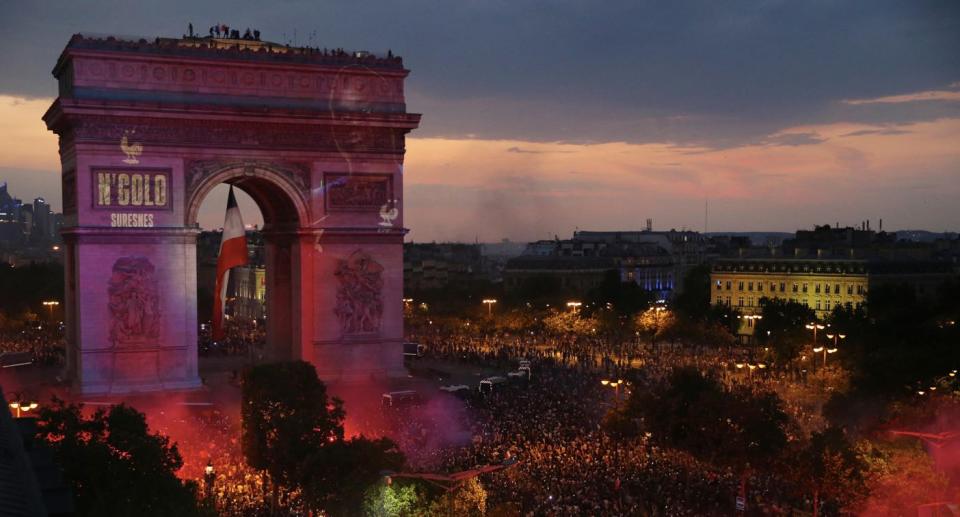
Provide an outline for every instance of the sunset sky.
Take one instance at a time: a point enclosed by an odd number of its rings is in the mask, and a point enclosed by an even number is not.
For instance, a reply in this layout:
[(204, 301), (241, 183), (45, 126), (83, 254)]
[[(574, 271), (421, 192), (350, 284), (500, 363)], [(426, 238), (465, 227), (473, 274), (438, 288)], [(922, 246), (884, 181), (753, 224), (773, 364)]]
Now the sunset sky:
[[(50, 71), (70, 35), (77, 32), (167, 36), (184, 34), (190, 21), (199, 32), (216, 23), (259, 29), (267, 40), (401, 54), (412, 72), (407, 82), (408, 111), (423, 113), (422, 127), (409, 136), (404, 174), (406, 222), (413, 240), (527, 240), (568, 235), (575, 229), (639, 229), (649, 217), (657, 228), (704, 229), (704, 205), (709, 202), (709, 231), (789, 231), (818, 224), (884, 219), (884, 229), (960, 230), (960, 1), (822, 1), (518, 1), (410, 2), (131, 2), (109, 1), (65, 2), (0, 1), (0, 177), (19, 198), (45, 197), (60, 209), (56, 139), (39, 120), (57, 91)], [(208, 198), (200, 222), (206, 227), (220, 227), (225, 202), (221, 190)], [(247, 220), (256, 221), (255, 208), (245, 205)]]

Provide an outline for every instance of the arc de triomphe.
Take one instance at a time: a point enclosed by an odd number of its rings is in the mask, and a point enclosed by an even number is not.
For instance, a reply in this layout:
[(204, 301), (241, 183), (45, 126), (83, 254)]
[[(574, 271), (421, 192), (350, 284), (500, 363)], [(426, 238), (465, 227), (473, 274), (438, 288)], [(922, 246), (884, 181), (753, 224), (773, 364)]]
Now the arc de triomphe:
[(61, 160), (65, 243), (67, 368), (75, 387), (83, 394), (188, 389), (200, 386), (197, 363), (196, 250), (198, 210), (205, 196), (217, 185), (226, 182), (250, 194), (263, 212), (267, 263), (267, 347), (271, 358), (298, 358), (313, 362), (323, 380), (348, 382), (390, 376), (402, 370), (402, 316), (403, 164), (405, 135), (419, 125), (420, 115), (406, 113), (403, 84), (408, 73), (399, 57), (295, 48), (252, 40), (192, 38), (129, 41), (74, 35), (52, 71), (59, 82), (59, 97), (43, 117), (49, 129), (58, 135)]

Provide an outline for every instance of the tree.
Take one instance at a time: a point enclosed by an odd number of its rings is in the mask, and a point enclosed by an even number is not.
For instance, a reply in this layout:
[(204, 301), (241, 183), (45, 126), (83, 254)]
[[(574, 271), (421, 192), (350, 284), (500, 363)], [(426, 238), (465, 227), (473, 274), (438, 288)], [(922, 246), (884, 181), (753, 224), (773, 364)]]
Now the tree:
[(727, 392), (715, 378), (705, 376), (693, 368), (681, 368), (676, 370), (663, 382), (649, 390), (634, 390), (622, 409), (616, 409), (604, 420), (608, 430), (623, 436), (635, 435), (640, 432), (650, 432), (652, 440), (664, 446), (683, 450), (703, 460), (743, 468), (747, 465), (769, 465), (779, 457), (787, 442), (785, 428), (789, 420), (778, 397), (772, 393), (755, 394), (745, 388)]
[(372, 440), (361, 436), (348, 440), (335, 440), (312, 450), (305, 451), (303, 475), (300, 485), (303, 492), (303, 496), (309, 507), (323, 510), (329, 515), (353, 516), (361, 513), (364, 505), (365, 493), (368, 487), (377, 485), (383, 479), (382, 471), (400, 471), (404, 464), (404, 457), (394, 442), (387, 438)]
[(711, 308), (710, 299), (711, 294), (710, 277), (710, 265), (698, 265), (687, 272), (684, 278), (683, 291), (674, 298), (673, 305), (676, 311), (681, 318), (693, 320), (701, 320), (706, 319)]
[(558, 306), (568, 299), (571, 294), (562, 287), (559, 277), (546, 275), (539, 275), (524, 278), (520, 281), (518, 286), (505, 296), (506, 302), (513, 306), (518, 306), (529, 303), (538, 307), (547, 304)]
[(486, 515), (487, 493), (478, 479), (474, 477), (465, 481), (453, 491), (444, 493), (431, 504), (427, 513), (431, 517), (446, 517), (450, 516), (465, 517), (482, 517)]
[(560, 334), (569, 334), (588, 335), (593, 333), (597, 326), (597, 322), (593, 318), (582, 316), (579, 311), (563, 310), (558, 309), (553, 311), (547, 316), (543, 320), (544, 327), (549, 331)]
[(790, 465), (794, 479), (804, 491), (813, 496), (813, 515), (818, 516), (821, 505), (850, 510), (866, 497), (866, 482), (867, 466), (860, 453), (847, 439), (843, 430), (836, 427), (831, 427), (820, 433), (814, 432), (809, 441), (791, 455)]
[(653, 306), (636, 316), (636, 328), (644, 335), (648, 336), (651, 342), (651, 346), (655, 345), (658, 337), (663, 337), (666, 333), (676, 322), (676, 318), (673, 312), (661, 306)]
[(816, 320), (814, 311), (805, 305), (781, 299), (772, 299), (764, 297), (760, 299), (761, 313), (762, 318), (758, 320), (754, 328), (754, 334), (758, 343), (770, 346), (774, 351), (778, 362), (785, 363), (791, 361), (797, 357), (805, 344), (813, 339), (804, 325)]
[(606, 307), (614, 311), (619, 315), (631, 317), (648, 306), (653, 300), (653, 293), (642, 288), (635, 282), (622, 282), (619, 270), (610, 270), (605, 273), (604, 278), (600, 284), (588, 294), (587, 299), (591, 305), (598, 307)]
[(63, 304), (64, 273), (63, 265), (52, 263), (42, 263), (16, 267), (3, 263), (0, 267), (0, 283), (4, 288), (5, 293), (16, 293), (16, 295), (0, 296), (0, 312), (11, 320), (24, 319), (32, 319), (28, 316), (35, 313), (46, 319), (47, 310), (41, 303), (47, 300), (56, 300)]
[(368, 517), (412, 517), (416, 516), (421, 505), (421, 497), (413, 483), (402, 484), (392, 483), (376, 483), (365, 492), (363, 506), (363, 516)]
[(863, 515), (915, 515), (917, 504), (948, 499), (950, 482), (948, 476), (935, 471), (932, 460), (915, 439), (906, 438), (889, 441), (873, 441), (863, 446), (864, 452), (863, 456), (869, 469), (868, 486), (870, 496)]
[(706, 315), (706, 321), (711, 325), (720, 328), (725, 329), (728, 334), (735, 336), (739, 329), (740, 319), (740, 312), (735, 308), (723, 304), (711, 306)]
[(77, 515), (82, 516), (193, 516), (199, 515), (197, 503), (197, 486), (195, 482), (184, 482), (177, 478), (176, 473), (183, 463), (176, 446), (170, 444), (168, 438), (157, 433), (150, 433), (143, 414), (126, 405), (111, 406), (108, 410), (100, 408), (87, 419), (82, 414), (82, 406), (70, 404), (55, 398), (49, 407), (43, 407), (39, 413), (37, 437), (49, 445), (74, 495)]
[(328, 397), (326, 387), (318, 378), (314, 366), (302, 361), (256, 365), (243, 374), (242, 401), (242, 450), (248, 464), (254, 468), (268, 473), (272, 482), (275, 505), (281, 486), (294, 487), (303, 477), (304, 458), (307, 453), (317, 450), (329, 442), (343, 439), (343, 421), (345, 416), (340, 399)]

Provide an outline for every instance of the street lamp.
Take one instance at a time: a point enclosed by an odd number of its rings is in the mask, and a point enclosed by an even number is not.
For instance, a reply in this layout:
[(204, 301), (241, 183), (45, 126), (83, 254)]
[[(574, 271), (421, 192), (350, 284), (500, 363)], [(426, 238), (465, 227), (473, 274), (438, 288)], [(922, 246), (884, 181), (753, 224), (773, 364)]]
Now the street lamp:
[(31, 411), (37, 409), (38, 403), (34, 401), (30, 401), (24, 400), (23, 396), (18, 393), (14, 393), (15, 400), (9, 402), (9, 407), (16, 411), (16, 418), (20, 418), (22, 413)]
[(493, 304), (497, 303), (497, 299), (483, 299), (482, 302), (483, 304), (487, 305), (488, 311), (488, 316), (492, 316), (492, 308)]
[(49, 300), (51, 301), (44, 301), (41, 303), (49, 309), (49, 317), (50, 321), (53, 321), (53, 315), (54, 307), (58, 306), (60, 302), (53, 300)]
[(566, 306), (575, 312), (582, 306), (582, 303), (578, 301), (567, 301)]
[(812, 322), (804, 326), (806, 328), (813, 331), (813, 340), (815, 346), (817, 342), (817, 330), (822, 330), (826, 328), (824, 325), (819, 324), (815, 322)]
[(625, 382), (621, 379), (617, 379), (615, 382), (614, 380), (602, 379), (601, 381), (601, 385), (613, 388), (615, 391), (615, 400), (619, 400), (619, 387)]
[(845, 339), (847, 336), (844, 334), (837, 334), (829, 333), (825, 335), (828, 337), (826, 338), (833, 340), (834, 342), (834, 348), (838, 347), (838, 345), (839, 341)]
[(211, 497), (213, 493), (213, 488), (216, 476), (213, 464), (212, 463), (212, 459), (210, 459), (207, 464), (204, 468), (204, 478), (206, 486), (207, 492), (208, 497)]

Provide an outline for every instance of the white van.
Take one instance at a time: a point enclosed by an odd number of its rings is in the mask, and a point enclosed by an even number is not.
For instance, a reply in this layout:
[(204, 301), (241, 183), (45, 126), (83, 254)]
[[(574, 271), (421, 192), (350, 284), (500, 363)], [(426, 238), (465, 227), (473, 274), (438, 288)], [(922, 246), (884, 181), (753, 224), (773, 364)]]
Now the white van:
[(404, 342), (403, 345), (403, 355), (407, 357), (422, 357), (425, 349), (425, 345), (413, 342)]
[(381, 403), (382, 407), (387, 408), (397, 408), (418, 405), (423, 401), (419, 393), (413, 390), (406, 390), (404, 391), (396, 391), (382, 394)]
[(470, 390), (469, 386), (460, 384), (462, 385), (452, 385), (444, 386), (440, 387), (440, 390), (450, 393), (454, 394), (459, 392), (468, 391)]
[(503, 377), (499, 376), (495, 376), (486, 378), (480, 381), (478, 390), (479, 389), (480, 393), (492, 393), (495, 387), (502, 385), (507, 383), (507, 379)]

